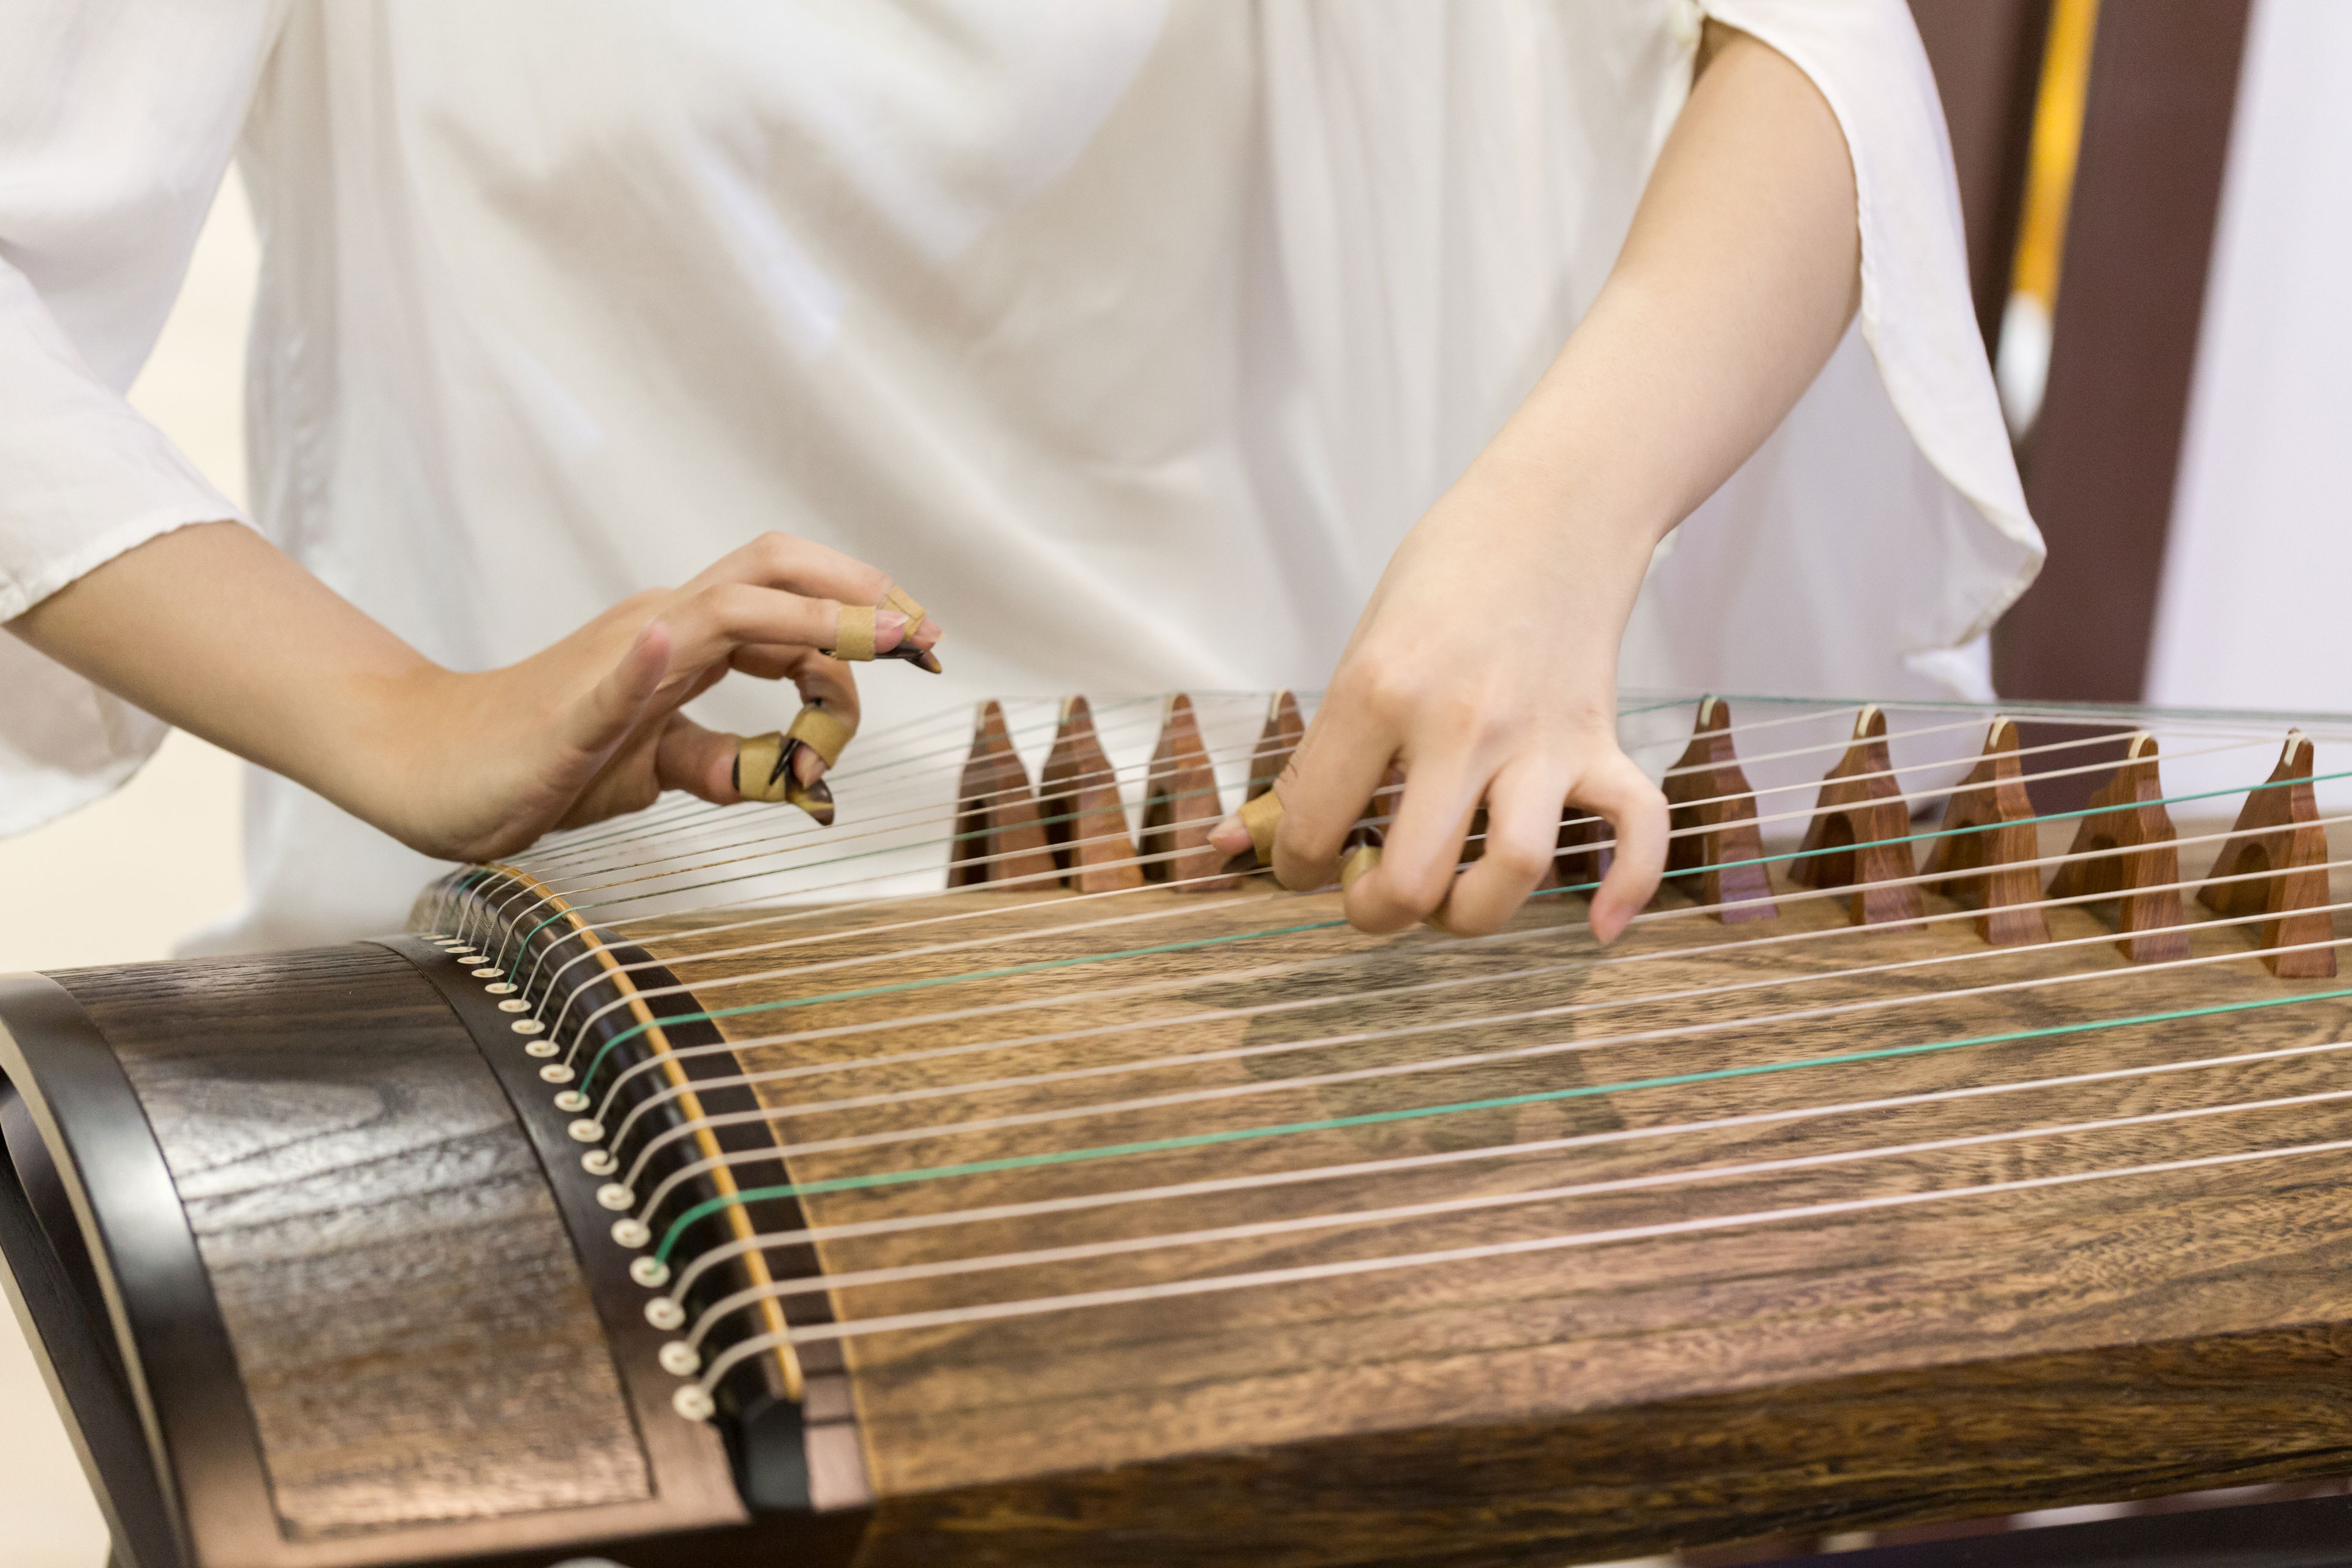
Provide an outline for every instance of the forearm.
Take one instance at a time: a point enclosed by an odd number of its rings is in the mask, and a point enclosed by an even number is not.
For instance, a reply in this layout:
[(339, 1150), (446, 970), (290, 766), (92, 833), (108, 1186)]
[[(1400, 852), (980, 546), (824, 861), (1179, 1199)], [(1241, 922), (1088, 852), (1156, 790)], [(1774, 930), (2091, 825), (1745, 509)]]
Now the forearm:
[[(1619, 854), (1591, 905), (1591, 929), (1608, 941), (1652, 894), (1666, 854), (1664, 799), (1616, 743), (1614, 700), (1618, 648), (1654, 545), (1748, 458), (1801, 395), (1841, 338), (1858, 299), (1859, 238), (1852, 167), (1838, 121), (1809, 80), (1789, 60), (1748, 37), (1709, 26), (1709, 58), (1654, 169), (1614, 269), (1568, 344), (1490, 445), (1410, 532), (1385, 572), (1282, 783), (1284, 819), (1274, 844), (1276, 874), (1294, 888), (1325, 881), (1365, 802), (1397, 761), (1406, 766), (1406, 790), (1387, 828), (1386, 860), (1349, 889), (1349, 918), (1370, 931), (1393, 930), (1441, 909), (1449, 929), (1467, 934), (1496, 930), (1553, 864), (1562, 801), (1601, 812), (1612, 823)], [(1466, 829), (1482, 804), (1489, 815), (1482, 854), (1457, 876)], [(1247, 836), (1238, 822), (1219, 829), (1237, 847)]]
[(10, 630), (44, 654), (161, 718), (364, 814), (371, 815), (370, 762), (385, 749), (384, 730), (424, 700), (445, 672), (242, 524), (226, 522), (188, 527), (149, 542), (92, 571), (8, 624)]
[[(847, 668), (819, 650), (835, 647), (845, 607), (896, 604), (887, 574), (824, 547), (773, 532), (747, 542), (678, 589), (648, 589), (617, 604), (546, 649), (498, 669), (460, 673), (438, 667), (240, 524), (184, 528), (124, 552), (8, 624), (32, 647), (160, 717), (293, 779), (413, 847), (450, 859), (482, 859), (514, 852), (547, 831), (646, 806), (664, 789), (683, 789), (720, 805), (739, 802), (738, 737), (706, 729), (677, 710), (731, 670), (793, 684), (854, 729), (857, 694)], [(879, 609), (864, 657), (937, 643), (938, 623)], [(799, 756), (794, 773), (806, 787), (821, 771)]]
[(1727, 478), (1783, 418), (1833, 350), (1859, 301), (1860, 246), (1852, 163), (1831, 108), (1799, 68), (1767, 46), (1710, 24), (1712, 55), (1659, 158), (1613, 271), (1585, 318), (1536, 388), (1465, 479), (1522, 492), (1531, 518), (1548, 519), (1602, 559), (1644, 563), (1653, 545)]

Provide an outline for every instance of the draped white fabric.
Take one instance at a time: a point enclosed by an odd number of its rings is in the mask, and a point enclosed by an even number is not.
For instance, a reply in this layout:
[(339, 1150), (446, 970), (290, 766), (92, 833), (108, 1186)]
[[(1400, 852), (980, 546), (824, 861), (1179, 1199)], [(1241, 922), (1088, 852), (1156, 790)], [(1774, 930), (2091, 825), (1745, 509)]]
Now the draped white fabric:
[(2239, 705), (2290, 710), (2352, 712), (2352, 667), (2340, 640), (2345, 589), (2352, 584), (2352, 292), (2346, 289), (2347, 258), (2352, 258), (2352, 98), (2342, 89), (2340, 61), (2352, 57), (2352, 9), (2327, 0), (2261, 0), (2252, 16), (2202, 324), (2148, 677), (2149, 700), (2175, 705)]
[[(824, 8), (751, 4), (234, 5), (0, 0), (0, 616), (163, 529), (230, 510), (119, 398), (160, 324), (207, 197), (238, 148), (266, 257), (249, 369), (255, 522), (327, 581), (437, 660), (474, 668), (520, 658), (631, 591), (680, 578), (765, 528), (817, 537), (892, 570), (950, 628), (945, 680), (889, 668), (867, 677), (868, 727), (987, 693), (1319, 685), (1391, 546), (1522, 395), (1599, 289), (1687, 86), (1702, 10), (1686, 0), (1508, 0), (1486, 5), (1132, 0), (1048, 10), (1019, 0)], [(1822, 86), (1854, 151), (1864, 239), (1864, 303), (1853, 334), (1792, 416), (1659, 562), (1628, 643), (1627, 682), (1921, 695), (1983, 690), (1980, 635), (2039, 563), (1968, 303), (1956, 198), (1932, 81), (1901, 0), (1719, 0), (1706, 8), (1782, 49)], [(394, 925), (431, 866), (283, 781), (256, 776), (247, 816), (251, 908), (210, 947), (315, 940)], [(21, 829), (113, 785), (153, 747), (155, 726), (0, 639), (0, 829)], [(703, 700), (708, 721), (747, 731), (775, 727), (792, 699), (739, 679)]]

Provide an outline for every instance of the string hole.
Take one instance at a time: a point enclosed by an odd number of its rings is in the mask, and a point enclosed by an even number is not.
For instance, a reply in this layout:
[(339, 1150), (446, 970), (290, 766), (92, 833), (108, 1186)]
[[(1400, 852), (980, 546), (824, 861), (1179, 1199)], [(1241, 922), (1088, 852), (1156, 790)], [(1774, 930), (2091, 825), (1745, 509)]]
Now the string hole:
[(635, 1218), (625, 1218), (616, 1222), (612, 1227), (611, 1233), (614, 1241), (621, 1246), (634, 1249), (645, 1247), (651, 1240), (649, 1228), (645, 1223)]
[(601, 1141), (604, 1132), (602, 1123), (593, 1119), (583, 1118), (572, 1122), (568, 1130), (570, 1136), (579, 1142), (596, 1142)]
[(582, 1156), (581, 1163), (584, 1171), (593, 1175), (605, 1175), (613, 1173), (617, 1169), (617, 1161), (611, 1152), (600, 1149), (589, 1152)]
[(480, 967), (472, 971), (473, 977), (486, 980), (498, 978), (503, 972), (495, 967)]
[(692, 1421), (708, 1421), (715, 1413), (715, 1405), (710, 1396), (698, 1385), (690, 1384), (678, 1389), (673, 1398), (673, 1407), (678, 1415)]
[(524, 1047), (528, 1055), (539, 1058), (552, 1057), (558, 1053), (560, 1047), (552, 1040), (540, 1040), (528, 1043)]
[[(653, 1257), (640, 1257), (630, 1264), (631, 1277), (639, 1284), (649, 1289), (656, 1289), (667, 1283), (670, 1276), (670, 1271), (667, 1264)], [(648, 1314), (653, 1310), (649, 1303)]]
[[(533, 1035), (543, 1033), (547, 1026), (536, 1019), (520, 1019), (510, 1025), (510, 1028), (518, 1034)], [(511, 1002), (501, 1002), (499, 1005), (502, 1008), (511, 1008), (515, 1004)]]
[(488, 994), (503, 995), (514, 993), (518, 988), (512, 982), (499, 981), (483, 987)]
[(599, 1204), (609, 1209), (619, 1211), (630, 1208), (634, 1203), (633, 1190), (623, 1184), (614, 1183), (605, 1184), (599, 1188), (596, 1195)]
[[(527, 1000), (518, 997), (509, 997), (500, 1001), (496, 1005), (500, 1011), (510, 1013), (519, 1013), (527, 1011), (530, 1005)], [(496, 973), (494, 970), (485, 973)], [(520, 1029), (520, 1025), (515, 1026)]]
[(700, 1359), (693, 1348), (681, 1341), (673, 1341), (664, 1344), (659, 1352), (659, 1359), (664, 1369), (678, 1376), (690, 1376), (700, 1369)]
[(574, 1076), (572, 1068), (560, 1063), (544, 1066), (540, 1070), (540, 1075), (543, 1081), (559, 1084), (572, 1081)]
[(589, 1109), (590, 1101), (585, 1094), (576, 1089), (564, 1091), (556, 1095), (553, 1101), (557, 1109), (568, 1112), (578, 1112)]
[[(651, 1325), (663, 1331), (675, 1331), (684, 1324), (684, 1312), (678, 1303), (667, 1297), (658, 1297), (646, 1303), (646, 1317)], [(699, 1369), (698, 1365), (686, 1367), (680, 1372), (681, 1375)]]

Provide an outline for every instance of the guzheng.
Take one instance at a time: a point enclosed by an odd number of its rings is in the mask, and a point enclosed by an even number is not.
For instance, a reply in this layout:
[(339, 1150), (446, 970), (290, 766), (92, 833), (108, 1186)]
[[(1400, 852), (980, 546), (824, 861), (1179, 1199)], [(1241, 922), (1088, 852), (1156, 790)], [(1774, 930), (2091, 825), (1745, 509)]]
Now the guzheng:
[(429, 889), (407, 935), (305, 952), (18, 977), (0, 990), (0, 1230), (25, 1313), (100, 1486), (125, 1568), (321, 1568), (467, 1558), (538, 1563), (619, 1541), (630, 1563), (1555, 1563), (2352, 1472), (2352, 981), (2340, 974), (2352, 720), (2205, 712), (1629, 697), (1622, 734), (1673, 802), (1670, 881), (1617, 944), (1595, 945), (1582, 910), (1612, 852), (1606, 825), (1570, 814), (1548, 884), (1498, 935), (1354, 932), (1334, 890), (1296, 895), (1207, 843), (1220, 813), (1266, 794), (1302, 729), (1288, 696), (1001, 703), (866, 738), (831, 777), (839, 818), (673, 800)]

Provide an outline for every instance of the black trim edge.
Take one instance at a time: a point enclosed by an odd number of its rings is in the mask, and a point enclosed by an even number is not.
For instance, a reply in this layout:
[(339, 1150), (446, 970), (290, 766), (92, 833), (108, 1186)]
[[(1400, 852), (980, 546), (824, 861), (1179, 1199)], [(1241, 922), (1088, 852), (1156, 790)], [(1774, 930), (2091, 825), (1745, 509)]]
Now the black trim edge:
[(1784, 1559), (1757, 1568), (2352, 1568), (2352, 1497), (2332, 1496), (2147, 1513), (1937, 1542), (1879, 1547), (1827, 1555)]

